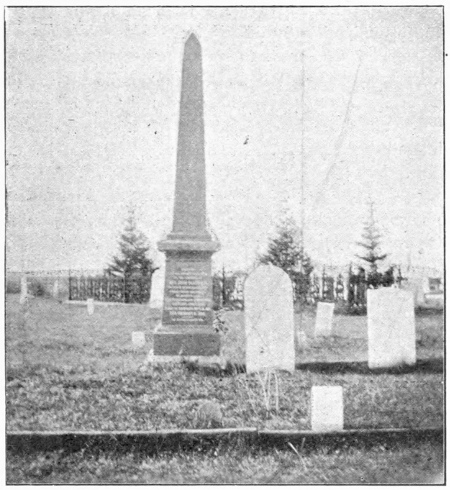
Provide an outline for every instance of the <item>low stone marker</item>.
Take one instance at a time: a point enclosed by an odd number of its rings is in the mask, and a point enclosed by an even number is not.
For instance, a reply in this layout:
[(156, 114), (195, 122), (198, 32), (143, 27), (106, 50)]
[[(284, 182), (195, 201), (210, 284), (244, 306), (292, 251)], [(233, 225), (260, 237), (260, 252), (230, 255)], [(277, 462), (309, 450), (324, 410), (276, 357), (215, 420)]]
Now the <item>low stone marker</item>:
[(92, 298), (88, 298), (87, 301), (87, 310), (89, 315), (92, 315), (94, 312), (95, 307), (94, 304), (94, 299)]
[(386, 368), (405, 365), (414, 365), (416, 361), (416, 339), (413, 294), (409, 291), (393, 288), (382, 288), (378, 289), (368, 289), (367, 295), (368, 341), (368, 362), (369, 368)]
[(132, 332), (132, 342), (134, 347), (142, 347), (146, 345), (145, 333), (141, 331), (136, 331)]
[(27, 278), (25, 274), (21, 279), (21, 284), (20, 297), (20, 301), (19, 299), (20, 304), (24, 304), (26, 301), (28, 296), (27, 283)]
[(53, 298), (57, 299), (59, 294), (59, 282), (57, 278), (54, 283), (53, 288), (52, 294)]
[(334, 308), (334, 303), (318, 302), (317, 307), (316, 315), (315, 332), (315, 336), (330, 336), (332, 332), (332, 327)]
[(316, 432), (320, 432), (339, 431), (343, 430), (344, 413), (343, 400), (343, 388), (340, 386), (313, 386), (311, 389), (311, 422), (312, 430)]
[(246, 362), (247, 373), (268, 369), (279, 369), (293, 372), (295, 368), (293, 295), (291, 281), (288, 275), (281, 269), (272, 265), (260, 265), (249, 276), (245, 282), (244, 288), (245, 308)]
[(159, 270), (154, 272), (152, 276), (151, 289), (150, 299), (147, 305), (151, 308), (162, 309), (163, 305), (164, 291), (164, 271)]

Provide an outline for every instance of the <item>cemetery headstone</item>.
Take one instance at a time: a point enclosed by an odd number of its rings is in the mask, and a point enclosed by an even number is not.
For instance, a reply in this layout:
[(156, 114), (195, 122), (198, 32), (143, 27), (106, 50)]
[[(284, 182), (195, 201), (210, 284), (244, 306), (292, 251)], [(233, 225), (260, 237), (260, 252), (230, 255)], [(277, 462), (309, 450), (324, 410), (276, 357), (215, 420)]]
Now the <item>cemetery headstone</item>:
[(20, 301), (19, 299), (20, 304), (24, 304), (26, 302), (28, 295), (27, 283), (27, 279), (26, 275), (23, 275), (21, 278)]
[(151, 290), (149, 305), (149, 308), (162, 309), (163, 305), (164, 291), (164, 277), (160, 270), (158, 270), (153, 273), (152, 277)]
[(332, 332), (332, 328), (334, 308), (334, 303), (318, 302), (317, 306), (315, 328), (315, 336), (330, 336)]
[(94, 312), (95, 307), (94, 304), (94, 299), (92, 298), (88, 298), (87, 301), (87, 310), (89, 315), (92, 315)]
[(132, 343), (134, 347), (142, 347), (146, 345), (145, 333), (141, 331), (136, 331), (132, 332)]
[(58, 279), (56, 279), (53, 286), (53, 290), (52, 292), (53, 298), (58, 298), (59, 292), (59, 283)]
[(291, 281), (288, 275), (281, 269), (272, 265), (260, 265), (247, 278), (244, 285), (246, 353), (246, 372), (254, 372), (267, 369), (279, 369), (293, 372), (295, 368), (294, 325), (293, 295)]
[(182, 80), (178, 137), (174, 214), (172, 231), (165, 240), (158, 242), (158, 249), (166, 254), (164, 297), (162, 327), (154, 334), (154, 361), (177, 360), (186, 357), (214, 358), (220, 354), (220, 337), (213, 328), (211, 255), (220, 248), (219, 242), (213, 240), (206, 226), (206, 195), (202, 63), (201, 46), (196, 36), (191, 34), (185, 44), (182, 71)]
[(340, 386), (313, 386), (311, 389), (311, 426), (313, 431), (318, 432), (339, 431), (343, 430), (344, 415), (343, 396), (343, 388)]
[(369, 368), (385, 368), (405, 365), (414, 365), (416, 361), (416, 340), (413, 293), (405, 290), (394, 288), (382, 288), (378, 289), (368, 289), (367, 294), (368, 344), (368, 362)]

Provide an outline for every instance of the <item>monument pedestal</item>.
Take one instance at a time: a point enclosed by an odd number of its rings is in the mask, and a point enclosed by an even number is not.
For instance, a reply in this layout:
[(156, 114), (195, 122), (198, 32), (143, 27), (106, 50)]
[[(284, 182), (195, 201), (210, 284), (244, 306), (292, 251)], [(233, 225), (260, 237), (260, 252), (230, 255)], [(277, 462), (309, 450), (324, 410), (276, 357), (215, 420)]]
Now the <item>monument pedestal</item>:
[(188, 357), (209, 356), (215, 356), (220, 354), (220, 336), (216, 333), (199, 332), (182, 333), (167, 331), (155, 332), (154, 339), (154, 356), (175, 356), (180, 359)]
[(154, 333), (154, 361), (188, 359), (212, 357), (216, 363), (215, 357), (220, 355), (220, 335), (213, 330), (211, 260), (211, 256), (219, 247), (219, 243), (211, 241), (171, 239), (171, 234), (167, 240), (158, 243), (158, 249), (166, 253), (166, 268), (162, 322), (161, 327)]
[(214, 363), (218, 361), (220, 353), (220, 335), (213, 329), (211, 255), (221, 247), (218, 242), (212, 240), (206, 225), (206, 192), (203, 99), (201, 47), (195, 35), (191, 34), (185, 44), (182, 71), (182, 85), (181, 92), (173, 227), (166, 240), (158, 242), (158, 249), (166, 254), (166, 265), (162, 322), (154, 335), (154, 346), (151, 356), (154, 362), (177, 361), (185, 359)]

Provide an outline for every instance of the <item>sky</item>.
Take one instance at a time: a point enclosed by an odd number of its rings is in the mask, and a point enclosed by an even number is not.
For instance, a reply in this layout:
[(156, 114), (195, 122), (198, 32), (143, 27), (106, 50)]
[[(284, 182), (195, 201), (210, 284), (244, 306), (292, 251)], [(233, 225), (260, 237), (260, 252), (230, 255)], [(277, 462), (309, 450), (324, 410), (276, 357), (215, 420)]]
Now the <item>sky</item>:
[(442, 9), (438, 7), (339, 7), (323, 8), (8, 8), (6, 14), (6, 103), (7, 267), (11, 269), (102, 269), (117, 250), (117, 240), (131, 203), (136, 207), (139, 227), (149, 237), (157, 264), (164, 265), (164, 255), (156, 250), (156, 243), (171, 231), (174, 194), (181, 70), (184, 42), (193, 31), (202, 45), (208, 219), (221, 244), (221, 251), (213, 256), (214, 268), (246, 269), (265, 248), (268, 238), (287, 209), (300, 225), (303, 205), (305, 249), (316, 262), (333, 265), (354, 263), (370, 199), (374, 201), (376, 217), (383, 235), (382, 246), (389, 262), (443, 268), (443, 52)]

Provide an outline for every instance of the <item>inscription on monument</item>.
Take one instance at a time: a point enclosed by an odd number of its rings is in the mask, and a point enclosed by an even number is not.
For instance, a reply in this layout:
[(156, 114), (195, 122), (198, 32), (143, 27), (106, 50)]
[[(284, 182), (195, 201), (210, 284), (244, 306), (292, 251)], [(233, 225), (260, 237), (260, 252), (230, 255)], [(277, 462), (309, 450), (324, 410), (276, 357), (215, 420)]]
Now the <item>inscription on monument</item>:
[(165, 287), (165, 300), (163, 312), (163, 324), (172, 326), (179, 325), (186, 326), (190, 324), (197, 326), (206, 326), (211, 325), (212, 315), (212, 295), (210, 261), (202, 258), (186, 257), (182, 257), (178, 256), (176, 259), (172, 257), (167, 261), (167, 283)]

